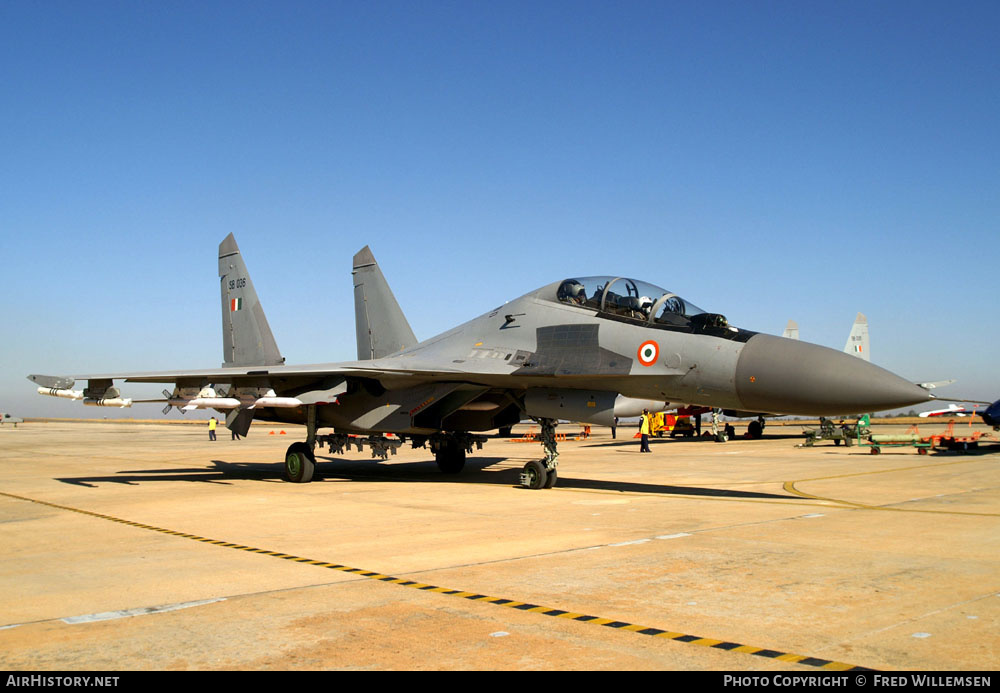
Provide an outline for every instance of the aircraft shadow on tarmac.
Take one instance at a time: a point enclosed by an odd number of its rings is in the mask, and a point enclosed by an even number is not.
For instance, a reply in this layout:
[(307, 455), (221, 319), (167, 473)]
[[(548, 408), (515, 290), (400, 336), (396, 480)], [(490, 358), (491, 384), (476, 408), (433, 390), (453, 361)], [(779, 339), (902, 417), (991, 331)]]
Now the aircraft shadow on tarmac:
[[(621, 438), (603, 442), (593, 442), (581, 443), (579, 447), (596, 448), (621, 447), (633, 447), (637, 450), (640, 443), (639, 439), (630, 438)], [(697, 438), (660, 438), (652, 437), (649, 442), (652, 447), (685, 443), (707, 443), (718, 444), (712, 439), (707, 437)], [(766, 434), (762, 439), (766, 440), (805, 439), (802, 434)], [(738, 442), (748, 439), (739, 436), (731, 441)]]
[[(368, 461), (346, 460), (334, 457), (318, 457), (317, 461), (326, 463), (317, 465), (313, 483), (349, 481), (383, 482), (489, 484), (520, 487), (520, 467), (489, 468), (495, 465), (510, 462), (507, 458), (496, 457), (469, 458), (461, 475), (442, 475), (434, 461), (388, 464), (380, 464), (375, 460)], [(92, 488), (104, 483), (139, 485), (154, 482), (195, 482), (227, 485), (239, 480), (283, 482), (284, 464), (244, 463), (213, 460), (210, 468), (179, 468), (123, 471), (115, 475), (55, 478), (58, 482)], [(720, 488), (692, 487), (560, 477), (557, 483), (559, 488), (652, 494), (764, 499), (779, 499), (800, 500), (797, 496)]]

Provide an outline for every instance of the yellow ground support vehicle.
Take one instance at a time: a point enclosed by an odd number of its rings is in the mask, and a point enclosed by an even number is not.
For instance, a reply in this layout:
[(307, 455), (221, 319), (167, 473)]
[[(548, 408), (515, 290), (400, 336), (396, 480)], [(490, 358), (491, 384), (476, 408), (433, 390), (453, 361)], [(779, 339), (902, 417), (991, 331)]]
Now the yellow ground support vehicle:
[(680, 435), (687, 437), (691, 437), (695, 435), (695, 428), (691, 421), (691, 417), (687, 416), (678, 416), (664, 412), (659, 412), (652, 415), (651, 420), (652, 425), (651, 430), (652, 434), (658, 437), (662, 437), (666, 435), (673, 437)]

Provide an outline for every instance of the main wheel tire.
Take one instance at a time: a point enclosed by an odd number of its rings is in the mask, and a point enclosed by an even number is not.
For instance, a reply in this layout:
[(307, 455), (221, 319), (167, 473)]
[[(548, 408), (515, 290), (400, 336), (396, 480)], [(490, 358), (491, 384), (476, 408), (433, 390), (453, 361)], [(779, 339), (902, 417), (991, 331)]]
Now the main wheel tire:
[(748, 425), (748, 432), (751, 439), (758, 439), (762, 438), (763, 428), (759, 421), (753, 420)]
[(315, 470), (315, 459), (311, 449), (306, 443), (298, 442), (293, 444), (287, 449), (285, 460), (285, 476), (288, 481), (295, 483), (307, 483), (311, 481)]
[(450, 441), (440, 447), (435, 455), (436, 462), (439, 468), (443, 473), (452, 474), (456, 474), (462, 471), (466, 460), (466, 451), (454, 441)]
[(548, 473), (543, 462), (536, 460), (531, 460), (523, 467), (521, 475), (521, 483), (523, 487), (531, 489), (539, 489), (544, 488), (548, 478)]
[(557, 469), (547, 470), (547, 477), (543, 488), (550, 489), (555, 486), (558, 476)]

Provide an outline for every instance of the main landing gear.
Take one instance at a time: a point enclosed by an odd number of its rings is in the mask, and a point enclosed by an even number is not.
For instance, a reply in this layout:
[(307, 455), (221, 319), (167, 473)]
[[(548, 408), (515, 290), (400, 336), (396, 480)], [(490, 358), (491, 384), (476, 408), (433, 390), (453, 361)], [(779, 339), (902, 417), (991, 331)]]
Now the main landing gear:
[(545, 449), (545, 458), (541, 460), (531, 460), (523, 467), (520, 477), (521, 485), (526, 488), (533, 489), (552, 488), (557, 480), (557, 460), (558, 456), (555, 429), (557, 420), (544, 418), (535, 420), (541, 427), (541, 441)]
[(307, 405), (306, 412), (307, 440), (303, 442), (297, 442), (290, 445), (286, 452), (285, 459), (285, 477), (288, 481), (296, 483), (307, 483), (311, 481), (314, 475), (316, 462), (314, 452), (317, 426), (316, 419), (316, 405)]
[[(317, 436), (315, 405), (308, 405), (306, 413), (307, 441), (290, 444), (285, 456), (285, 479), (294, 483), (308, 483), (313, 479), (316, 463), (314, 450), (317, 444), (328, 446), (331, 453), (343, 453), (353, 445), (361, 452), (366, 444), (371, 449), (373, 458), (378, 457), (385, 460), (405, 443), (401, 435), (391, 439), (376, 433), (366, 438), (340, 433)], [(440, 470), (447, 474), (457, 474), (464, 468), (466, 457), (474, 448), (481, 449), (488, 438), (465, 432), (441, 432), (428, 436), (411, 436), (409, 439), (415, 449), (429, 444)], [(552, 437), (554, 446), (554, 433)]]
[(316, 464), (313, 450), (306, 442), (296, 442), (291, 445), (286, 452), (285, 461), (285, 476), (287, 480), (296, 483), (307, 483), (311, 481), (314, 473)]
[(435, 459), (440, 471), (449, 474), (457, 474), (463, 470), (466, 459), (466, 448), (462, 440), (454, 436), (443, 436), (430, 439), (431, 448), (435, 455)]

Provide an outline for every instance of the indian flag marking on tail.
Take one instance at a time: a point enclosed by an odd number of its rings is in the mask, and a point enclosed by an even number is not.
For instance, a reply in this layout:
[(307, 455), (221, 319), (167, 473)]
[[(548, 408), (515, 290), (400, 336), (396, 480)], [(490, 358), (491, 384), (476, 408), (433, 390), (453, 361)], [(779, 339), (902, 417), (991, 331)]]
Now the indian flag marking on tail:
[(234, 298), (230, 300), (231, 308), (231, 312), (241, 310), (243, 306), (243, 298)]

